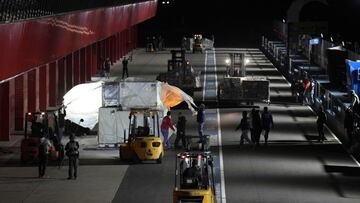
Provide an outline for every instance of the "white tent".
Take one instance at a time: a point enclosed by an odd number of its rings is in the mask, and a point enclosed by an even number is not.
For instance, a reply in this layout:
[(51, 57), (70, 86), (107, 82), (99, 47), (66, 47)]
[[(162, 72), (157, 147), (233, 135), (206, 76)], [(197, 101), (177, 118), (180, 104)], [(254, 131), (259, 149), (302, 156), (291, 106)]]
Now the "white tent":
[(67, 92), (63, 98), (63, 103), (66, 107), (66, 114), (67, 112), (66, 118), (78, 124), (81, 118), (84, 119), (84, 122), (80, 124), (84, 127), (87, 127), (91, 129), (97, 124), (98, 120), (98, 111), (102, 104), (102, 83), (104, 83), (100, 81), (96, 82), (81, 84), (74, 87), (68, 92)]
[[(169, 85), (169, 84), (156, 81), (150, 81), (140, 82), (138, 79), (133, 81), (126, 81), (119, 82), (120, 86), (119, 91), (119, 102), (123, 109), (142, 108), (148, 107), (163, 110), (169, 109), (179, 104), (183, 101), (187, 103), (190, 110), (195, 114), (195, 110), (191, 107), (195, 105), (192, 98), (180, 89), (174, 86)], [(74, 87), (67, 93), (65, 94), (63, 103), (66, 107), (67, 114), (65, 118), (79, 124), (81, 117), (85, 121), (80, 125), (93, 129), (98, 122), (98, 118), (99, 108), (102, 107), (102, 87), (104, 82), (103, 81), (81, 84)]]

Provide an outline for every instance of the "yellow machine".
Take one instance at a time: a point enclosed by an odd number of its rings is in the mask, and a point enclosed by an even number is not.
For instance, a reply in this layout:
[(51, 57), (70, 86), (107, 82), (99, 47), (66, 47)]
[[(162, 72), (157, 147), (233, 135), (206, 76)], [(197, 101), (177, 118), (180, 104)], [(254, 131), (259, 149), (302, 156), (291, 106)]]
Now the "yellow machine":
[(163, 143), (160, 137), (159, 122), (159, 112), (155, 110), (141, 109), (132, 109), (129, 118), (129, 135), (127, 139), (124, 136), (124, 143), (120, 145), (119, 151), (121, 160), (144, 161), (149, 160), (153, 160), (157, 162), (157, 163), (161, 163), (164, 155)]
[(176, 163), (175, 180), (175, 188), (173, 192), (173, 203), (189, 202), (210, 203), (216, 203), (215, 188), (213, 170), (213, 164), (212, 157), (210, 152), (184, 152), (177, 155)]
[(202, 35), (200, 34), (195, 34), (194, 37), (193, 49), (193, 53), (194, 53), (198, 52), (203, 53), (203, 48), (204, 50)]
[(37, 160), (38, 154), (38, 149), (40, 142), (40, 136), (44, 136), (48, 137), (51, 141), (52, 145), (50, 149), (51, 160), (59, 160), (59, 148), (55, 146), (55, 145), (49, 136), (54, 131), (57, 124), (56, 115), (57, 110), (49, 110), (46, 112), (29, 112), (25, 114), (25, 121), (24, 138), (21, 142), (21, 149), (20, 160), (23, 162), (33, 161)]

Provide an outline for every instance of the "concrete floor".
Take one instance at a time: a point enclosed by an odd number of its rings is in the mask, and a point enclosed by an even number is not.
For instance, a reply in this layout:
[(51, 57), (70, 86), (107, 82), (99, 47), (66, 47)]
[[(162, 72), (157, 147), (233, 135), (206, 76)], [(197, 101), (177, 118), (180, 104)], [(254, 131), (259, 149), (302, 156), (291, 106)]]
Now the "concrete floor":
[[(219, 159), (219, 150), (217, 136), (221, 135), (225, 182), (221, 182), (219, 165), (215, 166), (217, 175), (216, 182), (218, 191), (224, 185), (225, 193), (216, 192), (221, 196), (226, 196), (226, 202), (360, 202), (360, 174), (358, 166), (337, 141), (330, 132), (326, 130), (326, 141), (322, 144), (316, 142), (316, 134), (315, 115), (308, 107), (285, 102), (290, 100), (290, 86), (259, 50), (255, 49), (225, 49), (216, 49), (216, 72), (218, 81), (222, 80), (225, 69), (225, 59), (228, 52), (245, 52), (250, 59), (248, 74), (256, 76), (264, 76), (271, 80), (271, 98), (272, 104), (268, 107), (274, 116), (275, 128), (270, 133), (269, 146), (255, 149), (247, 145), (239, 146), (240, 132), (233, 131), (240, 120), (242, 111), (250, 109), (230, 108), (219, 110), (220, 126), (218, 130), (217, 119), (209, 114), (217, 113), (217, 109), (207, 109), (208, 117), (212, 119), (207, 121), (205, 131), (214, 136), (212, 149), (215, 159)], [(20, 165), (18, 161), (18, 142), (11, 143), (12, 147), (6, 146), (15, 153), (0, 156), (0, 202), (167, 202), (172, 202), (172, 192), (174, 184), (175, 151), (171, 149), (166, 152), (164, 160), (162, 164), (147, 163), (134, 165), (130, 165), (119, 160), (117, 150), (101, 150), (97, 148), (95, 135), (79, 139), (82, 146), (79, 176), (77, 180), (66, 180), (67, 174), (67, 167), (50, 166), (47, 171), (47, 177), (43, 179), (37, 179), (37, 167), (33, 165)], [(146, 53), (141, 49), (135, 51), (133, 61), (129, 63), (129, 76), (138, 76), (150, 79), (155, 79), (158, 72), (167, 72), (167, 61), (170, 57), (169, 51), (157, 53)], [(187, 57), (196, 70), (204, 72), (205, 54), (187, 54)], [(187, 116), (187, 132), (191, 135), (196, 134), (196, 122), (188, 110), (180, 110)], [(121, 76), (121, 64), (115, 64), (111, 71), (111, 75)], [(261, 109), (265, 104), (258, 104)], [(7, 143), (1, 143), (1, 147)], [(216, 81), (206, 81), (211, 83)]]

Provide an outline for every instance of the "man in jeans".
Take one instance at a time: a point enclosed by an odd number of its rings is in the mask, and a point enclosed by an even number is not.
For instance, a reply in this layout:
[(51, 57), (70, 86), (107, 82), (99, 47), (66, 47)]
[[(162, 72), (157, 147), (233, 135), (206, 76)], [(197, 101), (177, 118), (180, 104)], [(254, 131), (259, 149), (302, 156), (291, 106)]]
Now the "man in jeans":
[(48, 163), (49, 151), (51, 147), (50, 141), (45, 137), (41, 137), (39, 146), (38, 150), (39, 168), (39, 178), (40, 178), (44, 177), (46, 169)]
[(168, 138), (169, 130), (170, 127), (174, 132), (175, 130), (175, 129), (172, 123), (171, 117), (171, 113), (172, 112), (168, 111), (166, 116), (163, 119), (161, 125), (161, 131), (164, 139), (163, 140), (165, 148), (166, 149), (168, 149), (170, 146)]
[[(69, 169), (68, 174), (69, 174), (68, 178), (69, 180), (73, 178), (73, 176), (75, 180), (77, 177), (77, 173), (79, 154), (79, 144), (76, 140), (75, 142), (75, 136), (73, 135), (70, 136), (70, 141), (66, 144), (65, 149), (67, 157), (68, 155), (69, 161)], [(74, 174), (73, 172), (74, 170)]]
[(265, 141), (265, 146), (267, 146), (268, 138), (270, 129), (273, 129), (274, 127), (273, 118), (271, 113), (269, 112), (267, 107), (264, 107), (263, 113), (262, 113), (261, 117), (263, 130), (265, 131), (264, 135)]

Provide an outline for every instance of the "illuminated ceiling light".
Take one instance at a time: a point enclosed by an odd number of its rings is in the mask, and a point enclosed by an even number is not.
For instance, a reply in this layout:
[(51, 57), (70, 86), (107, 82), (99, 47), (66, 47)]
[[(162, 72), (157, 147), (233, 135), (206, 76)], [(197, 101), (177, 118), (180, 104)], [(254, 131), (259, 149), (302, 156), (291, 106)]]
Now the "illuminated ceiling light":
[(330, 38), (331, 42), (333, 42), (333, 38), (331, 36)]
[(285, 23), (286, 23), (285, 19), (283, 19), (282, 22)]
[(230, 65), (231, 61), (230, 59), (226, 59), (225, 61), (226, 65)]
[(165, 1), (162, 1), (162, 4), (165, 4)]
[(342, 42), (342, 46), (344, 47), (345, 46), (345, 42), (343, 40)]
[(169, 0), (168, 2), (167, 0), (167, 4), (170, 4)]
[(245, 65), (247, 65), (250, 61), (250, 59), (246, 58), (245, 61)]
[(324, 36), (323, 33), (320, 34), (321, 38), (325, 37)]

